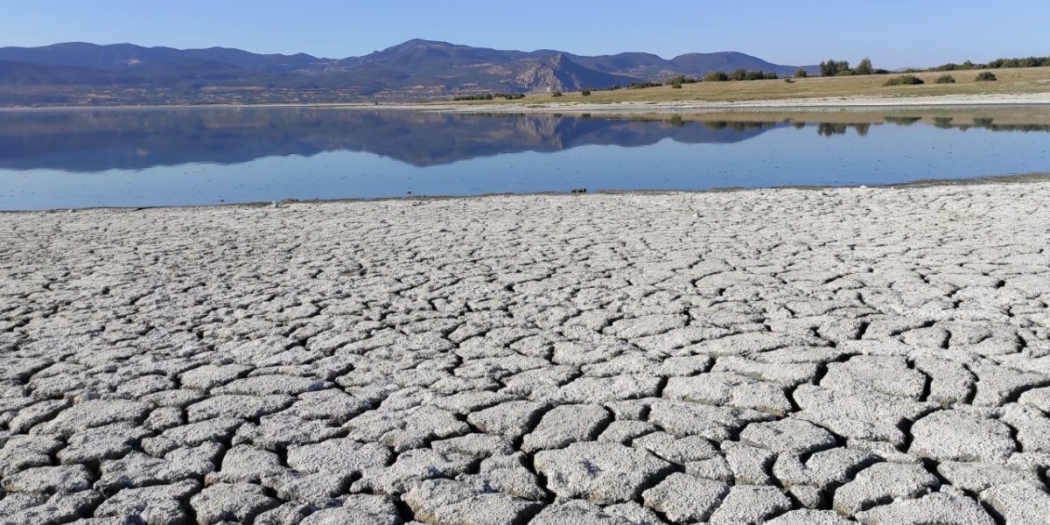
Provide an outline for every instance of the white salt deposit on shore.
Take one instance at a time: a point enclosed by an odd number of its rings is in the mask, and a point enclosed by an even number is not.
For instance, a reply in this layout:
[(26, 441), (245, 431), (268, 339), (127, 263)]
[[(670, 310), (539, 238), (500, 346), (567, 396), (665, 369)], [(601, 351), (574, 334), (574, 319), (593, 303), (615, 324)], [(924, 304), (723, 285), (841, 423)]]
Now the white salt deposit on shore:
[(257, 523), (665, 523), (997, 523), (1042, 523), (1050, 513), (1046, 476), (1050, 455), (1050, 183), (1023, 183), (888, 189), (767, 190), (709, 193), (498, 196), (475, 198), (3, 214), (0, 231), (0, 523), (59, 523), (89, 516), (160, 523), (250, 521)]

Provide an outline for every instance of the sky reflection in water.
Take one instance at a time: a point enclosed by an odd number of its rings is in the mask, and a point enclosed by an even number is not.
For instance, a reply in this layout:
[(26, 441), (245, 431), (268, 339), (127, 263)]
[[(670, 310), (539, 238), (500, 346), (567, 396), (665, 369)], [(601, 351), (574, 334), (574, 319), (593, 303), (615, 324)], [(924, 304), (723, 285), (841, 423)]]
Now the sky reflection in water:
[(297, 108), (291, 109), (227, 109), (17, 112), (0, 113), (0, 209), (28, 209), (205, 204), (300, 199), (398, 197), (409, 195), (466, 195), (491, 193), (596, 190), (694, 190), (729, 187), (888, 184), (925, 179), (961, 178), (1050, 171), (1050, 125), (1045, 117), (1025, 119), (1025, 113), (950, 115), (740, 115), (699, 121), (677, 118), (661, 120), (545, 115), (497, 116)]

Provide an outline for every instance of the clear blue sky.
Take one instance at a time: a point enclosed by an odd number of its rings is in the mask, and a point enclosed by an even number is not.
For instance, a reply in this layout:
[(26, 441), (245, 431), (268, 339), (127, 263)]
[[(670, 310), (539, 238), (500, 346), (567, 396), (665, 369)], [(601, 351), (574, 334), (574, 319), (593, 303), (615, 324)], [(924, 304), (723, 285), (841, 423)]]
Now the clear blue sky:
[(741, 51), (784, 65), (812, 64), (831, 57), (853, 61), (870, 56), (878, 67), (929, 66), (951, 61), (981, 61), (1010, 56), (1050, 55), (1050, 0), (726, 0), (378, 0), (176, 0), (3, 0), (0, 6), (0, 45), (34, 46), (67, 41), (161, 45), (183, 48), (219, 46), (235, 47), (256, 52), (305, 53), (332, 58), (361, 55), (417, 37), (485, 47), (528, 50), (551, 48), (582, 54), (607, 54), (625, 51), (651, 51), (667, 58), (686, 52)]

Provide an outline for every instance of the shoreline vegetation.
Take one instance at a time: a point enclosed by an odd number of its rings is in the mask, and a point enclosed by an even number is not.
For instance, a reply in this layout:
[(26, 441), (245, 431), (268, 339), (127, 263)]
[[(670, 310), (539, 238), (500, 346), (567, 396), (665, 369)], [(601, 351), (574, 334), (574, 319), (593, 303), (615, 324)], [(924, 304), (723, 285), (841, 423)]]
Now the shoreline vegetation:
[[(830, 106), (840, 103), (850, 105), (860, 100), (872, 103), (909, 105), (921, 101), (937, 102), (938, 98), (967, 97), (973, 103), (993, 103), (997, 97), (1041, 96), (1039, 103), (1050, 103), (1050, 67), (1034, 67), (991, 70), (974, 70), (952, 71), (938, 70), (890, 74), (818, 76), (802, 76), (780, 79), (759, 79), (757, 72), (740, 80), (696, 80), (670, 83), (632, 89), (584, 90), (580, 92), (563, 92), (556, 102), (547, 94), (531, 94), (522, 99), (509, 100), (499, 99), (460, 102), (472, 106), (524, 106), (583, 103), (589, 105), (673, 103), (741, 104), (767, 102), (785, 105), (789, 103), (818, 101)], [(444, 103), (433, 102), (424, 105), (432, 106)]]

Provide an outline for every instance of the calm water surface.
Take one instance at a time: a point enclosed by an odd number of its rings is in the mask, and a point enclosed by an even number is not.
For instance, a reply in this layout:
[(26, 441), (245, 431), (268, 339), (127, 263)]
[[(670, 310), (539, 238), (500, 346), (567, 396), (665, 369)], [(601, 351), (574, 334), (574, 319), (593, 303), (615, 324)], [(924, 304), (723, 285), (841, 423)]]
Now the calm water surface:
[(732, 122), (708, 117), (704, 122), (548, 115), (510, 116), (457, 115), (332, 109), (195, 109), (185, 110), (0, 112), (0, 209), (13, 210), (117, 206), (183, 205), (299, 199), (359, 198), (523, 192), (667, 189), (693, 190), (726, 187), (891, 184), (923, 179), (949, 179), (1050, 171), (1050, 127), (1030, 109), (1002, 113), (914, 115), (735, 115)]

